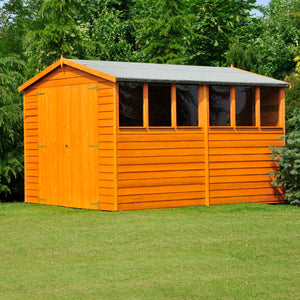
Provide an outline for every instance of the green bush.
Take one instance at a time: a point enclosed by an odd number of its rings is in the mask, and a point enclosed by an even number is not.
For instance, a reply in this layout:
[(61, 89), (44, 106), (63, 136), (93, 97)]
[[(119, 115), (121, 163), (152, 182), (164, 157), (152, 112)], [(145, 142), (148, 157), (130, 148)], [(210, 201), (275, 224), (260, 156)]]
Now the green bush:
[(271, 147), (273, 160), (279, 162), (280, 166), (278, 170), (274, 172), (269, 173), (276, 178), (271, 182), (274, 187), (282, 188), (284, 190), (287, 203), (300, 206), (300, 109), (296, 108), (293, 113), (292, 117), (288, 120), (288, 124), (292, 130), (285, 136), (285, 146), (281, 147)]
[(22, 96), (17, 91), (19, 85), (25, 81), (23, 75), (25, 67), (23, 60), (13, 57), (0, 57), (0, 202), (5, 201), (23, 200), (22, 194), (23, 190), (23, 135)]

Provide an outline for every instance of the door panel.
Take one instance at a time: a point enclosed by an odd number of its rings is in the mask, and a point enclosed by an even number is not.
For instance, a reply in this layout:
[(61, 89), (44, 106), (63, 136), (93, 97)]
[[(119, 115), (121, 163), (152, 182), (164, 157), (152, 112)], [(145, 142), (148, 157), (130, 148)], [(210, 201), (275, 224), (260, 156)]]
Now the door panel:
[(60, 191), (61, 187), (60, 183), (61, 179), (59, 175), (60, 171), (64, 166), (60, 164), (59, 154), (60, 146), (60, 138), (58, 135), (58, 129), (57, 122), (58, 117), (57, 113), (58, 107), (58, 99), (62, 91), (60, 87), (55, 89), (43, 89), (39, 90), (39, 177), (40, 199), (40, 203), (59, 205), (61, 200), (61, 195)]
[(71, 207), (84, 208), (99, 208), (90, 204), (98, 202), (97, 191), (97, 147), (92, 147), (97, 145), (97, 93), (96, 89), (89, 89), (94, 86), (86, 84), (84, 85), (58, 87), (45, 89), (43, 96), (39, 99), (40, 123), (40, 143), (47, 147), (40, 147), (40, 198), (44, 199), (42, 203)]
[(46, 93), (45, 89), (39, 89), (38, 94), (38, 104), (39, 118), (38, 116), (39, 122), (39, 140), (38, 144), (39, 158), (39, 203), (51, 204), (49, 199), (48, 190), (48, 181), (47, 183), (48, 175), (47, 177), (48, 169), (48, 160), (47, 158), (48, 152), (46, 149), (47, 145), (49, 148), (49, 131), (50, 127), (46, 126), (46, 116), (49, 115), (48, 98), (49, 95)]

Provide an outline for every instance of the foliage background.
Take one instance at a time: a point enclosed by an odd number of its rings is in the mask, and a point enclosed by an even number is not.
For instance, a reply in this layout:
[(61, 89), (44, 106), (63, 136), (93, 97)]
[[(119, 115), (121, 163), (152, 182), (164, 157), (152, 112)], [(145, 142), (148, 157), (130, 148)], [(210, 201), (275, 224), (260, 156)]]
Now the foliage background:
[(274, 160), (280, 163), (280, 168), (276, 171), (271, 173), (275, 178), (272, 183), (274, 187), (278, 187), (285, 190), (286, 202), (295, 205), (300, 206), (300, 140), (300, 111), (298, 106), (293, 112), (293, 116), (289, 119), (287, 123), (291, 129), (289, 133), (285, 137), (285, 147), (271, 147), (272, 152), (272, 156)]
[[(300, 22), (300, 0), (271, 0), (268, 7), (257, 7), (254, 0), (92, 0), (0, 0), (0, 201), (9, 200), (22, 200), (23, 167), (22, 100), (16, 89), (19, 85), (58, 59), (62, 55), (68, 58), (186, 64), (195, 65), (228, 66), (232, 64), (236, 67), (280, 79), (284, 79), (292, 83), (292, 88), (286, 93), (286, 106), (287, 118), (290, 118), (295, 107), (300, 107), (300, 48), (299, 44)], [(252, 14), (252, 8), (258, 8), (263, 15), (257, 16)]]

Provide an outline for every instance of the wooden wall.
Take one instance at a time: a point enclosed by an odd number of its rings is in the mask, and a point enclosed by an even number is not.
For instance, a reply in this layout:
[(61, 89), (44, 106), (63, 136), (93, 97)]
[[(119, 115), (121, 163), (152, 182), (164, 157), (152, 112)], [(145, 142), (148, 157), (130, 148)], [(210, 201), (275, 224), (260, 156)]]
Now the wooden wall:
[(176, 130), (168, 129), (156, 129), (152, 128), (147, 130), (143, 129), (128, 129), (120, 130), (117, 137), (118, 161), (118, 210), (124, 210), (154, 208), (173, 207), (195, 205), (200, 205), (204, 204), (205, 175), (203, 131), (199, 128), (193, 129)]
[[(25, 201), (32, 203), (44, 203), (39, 200), (41, 198), (39, 186), (40, 177), (39, 162), (39, 133), (39, 103), (40, 91), (44, 92), (50, 89), (54, 90), (60, 87), (68, 87), (91, 84), (88, 89), (94, 89), (97, 97), (97, 121), (92, 126), (97, 130), (98, 142), (98, 157), (97, 161), (98, 167), (98, 174), (90, 175), (98, 181), (98, 199), (92, 199), (90, 208), (108, 210), (116, 210), (115, 185), (115, 172), (116, 168), (115, 149), (114, 145), (115, 137), (115, 84), (103, 79), (89, 74), (68, 66), (64, 66), (57, 68), (30, 87), (24, 91), (24, 141), (25, 163)], [(72, 204), (66, 204), (66, 200), (62, 200), (56, 203), (46, 203), (49, 204), (62, 205), (74, 207)], [(79, 96), (70, 94), (74, 97)], [(90, 93), (85, 95), (89, 97)], [(51, 180), (51, 175), (48, 179)]]
[[(118, 99), (116, 83), (94, 76), (69, 66), (59, 67), (25, 90), (24, 95), (24, 138), (25, 160), (25, 202), (40, 203), (39, 176), (39, 92), (48, 88), (88, 84), (93, 84), (90, 88), (95, 89), (97, 102), (97, 120), (95, 125), (97, 132), (97, 162), (98, 172), (94, 176), (98, 183), (98, 194), (91, 208), (111, 211), (153, 208), (157, 208), (244, 202), (282, 202), (282, 193), (272, 188), (270, 184), (271, 180), (267, 173), (277, 167), (270, 157), (269, 147), (283, 144), (277, 137), (284, 134), (284, 93), (282, 88), (280, 104), (280, 121), (277, 127), (260, 127), (260, 116), (258, 108), (260, 106), (259, 87), (256, 91), (256, 126), (241, 128), (235, 126), (234, 116), (235, 110), (235, 98), (231, 99), (232, 126), (224, 128), (209, 127), (208, 98), (208, 86), (199, 86), (199, 127), (190, 127), (180, 128), (176, 127), (176, 104), (172, 95), (172, 128), (149, 128), (147, 117), (147, 102), (144, 103), (144, 127), (136, 128), (118, 128)], [(148, 101), (146, 92), (143, 99)], [(176, 88), (173, 84), (172, 91)]]
[(24, 101), (23, 105), (24, 115), (24, 169), (25, 177), (24, 175), (25, 185), (25, 201), (32, 203), (39, 203), (39, 166), (38, 143), (38, 101), (37, 90), (34, 88), (28, 88), (24, 93)]
[(280, 146), (284, 143), (277, 138), (284, 133), (282, 129), (209, 129), (209, 160), (210, 204), (215, 204), (245, 202), (254, 202), (258, 203), (263, 202), (282, 202), (282, 192), (271, 187), (271, 179), (267, 171), (273, 171), (278, 167), (270, 156), (271, 151), (269, 149), (270, 146)]
[(209, 127), (209, 91), (208, 86), (199, 86), (199, 127), (182, 128), (176, 127), (176, 114), (173, 95), (172, 100), (172, 128), (149, 128), (147, 108), (147, 93), (144, 94), (144, 128), (119, 128), (117, 137), (118, 177), (118, 209), (123, 210), (171, 207), (194, 205), (203, 205), (244, 202), (269, 203), (283, 201), (282, 191), (271, 188), (271, 178), (267, 172), (273, 171), (278, 167), (270, 156), (269, 146), (282, 146), (283, 142), (277, 138), (284, 135), (284, 89), (281, 90), (280, 118), (277, 127), (261, 127), (260, 122), (260, 90), (256, 87), (256, 99), (255, 126), (249, 127), (237, 127), (235, 123), (235, 98), (234, 87), (231, 87), (231, 125), (226, 127)]
[(112, 211), (117, 210), (116, 191), (116, 139), (116, 89), (115, 84), (106, 80), (102, 80), (98, 85), (98, 137), (99, 145), (98, 149), (99, 161), (99, 202), (100, 200), (99, 209)]

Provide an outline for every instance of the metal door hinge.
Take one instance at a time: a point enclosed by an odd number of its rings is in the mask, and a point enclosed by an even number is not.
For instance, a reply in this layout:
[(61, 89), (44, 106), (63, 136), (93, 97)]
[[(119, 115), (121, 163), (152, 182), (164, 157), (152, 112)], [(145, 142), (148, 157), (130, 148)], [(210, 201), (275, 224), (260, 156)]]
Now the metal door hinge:
[(99, 206), (100, 202), (99, 201), (95, 203), (90, 203), (90, 205), (95, 205)]
[(89, 145), (89, 147), (94, 147), (98, 148), (99, 146), (98, 142), (97, 144), (93, 145)]
[(97, 84), (96, 86), (88, 88), (88, 89), (93, 90), (97, 90), (98, 88)]
[(39, 198), (39, 201), (46, 201), (48, 199)]
[(47, 146), (45, 145), (38, 145), (38, 148), (45, 148)]
[(40, 93), (38, 91), (37, 95), (39, 96), (40, 95), (44, 95), (45, 93), (44, 92)]

